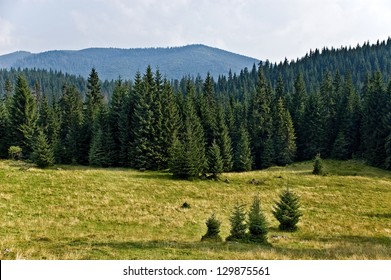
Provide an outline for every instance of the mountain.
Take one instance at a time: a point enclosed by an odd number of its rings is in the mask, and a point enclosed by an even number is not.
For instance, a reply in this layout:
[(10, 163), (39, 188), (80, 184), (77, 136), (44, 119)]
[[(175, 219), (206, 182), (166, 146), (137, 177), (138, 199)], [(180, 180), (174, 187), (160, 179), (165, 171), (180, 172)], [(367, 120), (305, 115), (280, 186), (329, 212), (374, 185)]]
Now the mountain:
[(215, 77), (228, 74), (230, 69), (234, 72), (238, 72), (246, 67), (250, 68), (254, 63), (258, 64), (259, 60), (219, 49), (199, 44), (181, 47), (161, 48), (141, 48), (129, 49), (107, 48), (92, 48), (76, 51), (49, 51), (36, 54), (25, 52), (17, 52), (0, 56), (0, 68), (30, 68), (58, 70), (69, 74), (80, 75), (86, 78), (94, 66), (98, 72), (100, 78), (109, 80), (116, 79), (120, 76), (126, 79), (133, 79), (137, 71), (143, 72), (148, 65), (159, 69), (162, 74), (170, 79), (179, 79), (186, 75), (195, 76), (199, 74), (203, 76), (209, 71)]

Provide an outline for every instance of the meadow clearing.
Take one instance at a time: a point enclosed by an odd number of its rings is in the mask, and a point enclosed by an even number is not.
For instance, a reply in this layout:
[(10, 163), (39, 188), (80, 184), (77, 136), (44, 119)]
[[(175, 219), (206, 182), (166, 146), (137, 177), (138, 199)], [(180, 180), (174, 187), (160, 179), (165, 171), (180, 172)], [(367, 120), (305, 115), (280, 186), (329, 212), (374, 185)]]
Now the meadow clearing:
[[(77, 166), (57, 166), (47, 169), (39, 169), (23, 162), (3, 160), (0, 165), (0, 259), (188, 259), (391, 259), (391, 172), (369, 167), (358, 161), (324, 161), (326, 176), (312, 176), (312, 162), (295, 163), (286, 167), (273, 167), (266, 170), (241, 173), (226, 173), (221, 176), (229, 182), (206, 180), (174, 180), (170, 173), (111, 168), (105, 169)], [(221, 237), (229, 236), (229, 217), (233, 207), (237, 202), (246, 204), (248, 210), (255, 195), (259, 195), (269, 226), (268, 240), (271, 245), (262, 245), (227, 242), (218, 243), (200, 242), (201, 237), (206, 231), (205, 221), (213, 212), (221, 222)], [(278, 230), (278, 223), (271, 214), (272, 207), (278, 198), (279, 193), (288, 187), (300, 197), (303, 215), (297, 232), (283, 232)], [(191, 206), (187, 209), (181, 208), (185, 201)]]

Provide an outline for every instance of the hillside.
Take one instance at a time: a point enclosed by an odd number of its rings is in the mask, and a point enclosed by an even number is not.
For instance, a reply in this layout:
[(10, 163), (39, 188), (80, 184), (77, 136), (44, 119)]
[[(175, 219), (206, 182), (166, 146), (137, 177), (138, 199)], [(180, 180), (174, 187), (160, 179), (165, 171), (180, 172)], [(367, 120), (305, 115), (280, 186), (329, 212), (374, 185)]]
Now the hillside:
[(133, 79), (137, 71), (143, 71), (149, 65), (160, 70), (163, 75), (170, 79), (179, 79), (186, 75), (195, 76), (199, 74), (203, 76), (208, 72), (217, 77), (218, 75), (227, 74), (230, 69), (234, 72), (238, 72), (245, 67), (251, 68), (254, 63), (257, 64), (258, 60), (219, 49), (210, 47), (203, 45), (189, 45), (183, 47), (161, 48), (129, 49), (103, 48), (91, 48), (78, 51), (51, 51), (35, 54), (25, 52), (21, 52), (0, 56), (0, 68), (32, 68), (62, 71), (69, 74), (80, 75), (86, 78), (93, 67), (95, 67), (99, 73), (102, 80), (108, 79), (109, 80), (116, 79), (120, 76), (125, 79)]
[[(204, 180), (187, 181), (173, 180), (169, 174), (164, 172), (143, 172), (127, 169), (101, 169), (78, 166), (56, 166), (50, 169), (42, 170), (21, 162), (0, 161), (0, 178), (2, 185), (0, 192), (0, 259), (202, 259), (391, 259), (391, 177), (390, 172), (370, 167), (356, 161), (325, 161), (327, 176), (315, 176), (311, 174), (312, 162), (297, 163), (286, 167), (274, 167), (267, 170), (242, 173), (227, 173), (223, 176), (229, 179), (229, 183)], [(221, 236), (225, 239), (229, 233), (229, 217), (233, 207), (239, 200), (248, 209), (253, 198), (257, 193), (260, 197), (263, 210), (269, 223), (268, 246), (230, 242), (217, 244), (199, 241), (206, 230), (205, 222), (212, 212), (222, 221)], [(271, 209), (281, 191), (288, 187), (300, 196), (303, 214), (297, 232), (282, 232), (277, 229), (278, 224), (271, 214)], [(189, 209), (180, 208), (184, 201), (191, 205)], [(259, 184), (251, 184), (252, 179), (258, 180)]]

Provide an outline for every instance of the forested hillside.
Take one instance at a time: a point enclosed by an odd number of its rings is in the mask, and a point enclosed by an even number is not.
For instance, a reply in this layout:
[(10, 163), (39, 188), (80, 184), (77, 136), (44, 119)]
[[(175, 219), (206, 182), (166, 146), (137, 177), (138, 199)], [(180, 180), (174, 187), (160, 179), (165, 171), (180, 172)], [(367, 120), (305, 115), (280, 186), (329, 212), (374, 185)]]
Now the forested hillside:
[(203, 45), (189, 45), (184, 47), (162, 48), (150, 48), (126, 49), (104, 48), (93, 48), (76, 51), (51, 51), (35, 54), (24, 52), (18, 52), (0, 57), (0, 68), (20, 68), (52, 70), (75, 75), (80, 75), (87, 78), (92, 66), (100, 73), (100, 77), (104, 80), (112, 80), (116, 79), (120, 76), (125, 79), (133, 79), (137, 71), (143, 71), (148, 65), (160, 69), (162, 75), (170, 79), (178, 79), (188, 75), (192, 76), (203, 75), (209, 72), (213, 75), (226, 75), (231, 68), (235, 73), (246, 67), (251, 67), (252, 64), (259, 63), (257, 59), (252, 58)]
[[(0, 155), (7, 158), (10, 146), (20, 146), (24, 157), (35, 161), (43, 155), (49, 163), (86, 164), (97, 166), (121, 166), (154, 170), (169, 169), (176, 177), (194, 177), (209, 173), (215, 176), (224, 171), (243, 171), (266, 168), (273, 165), (285, 165), (294, 161), (312, 159), (319, 153), (321, 157), (339, 159), (360, 158), (375, 166), (391, 169), (391, 85), (389, 81), (390, 69), (390, 40), (372, 46), (368, 44), (352, 49), (347, 49), (315, 51), (295, 62), (274, 65), (266, 63), (252, 69), (217, 77), (207, 74), (205, 78), (186, 78), (172, 82), (162, 78), (161, 72), (148, 66), (144, 73), (137, 72), (133, 81), (117, 80), (112, 83), (102, 83), (95, 69), (91, 71), (88, 80), (51, 72), (43, 72), (50, 77), (60, 76), (64, 83), (55, 98), (48, 102), (48, 96), (42, 93), (42, 80), (36, 80), (37, 87), (32, 87), (31, 72), (24, 72), (30, 77), (28, 82), (22, 72), (18, 74), (16, 80), (4, 79), (4, 91), (0, 106)], [(105, 95), (102, 88), (114, 89)], [(6, 70), (1, 75), (9, 75)]]

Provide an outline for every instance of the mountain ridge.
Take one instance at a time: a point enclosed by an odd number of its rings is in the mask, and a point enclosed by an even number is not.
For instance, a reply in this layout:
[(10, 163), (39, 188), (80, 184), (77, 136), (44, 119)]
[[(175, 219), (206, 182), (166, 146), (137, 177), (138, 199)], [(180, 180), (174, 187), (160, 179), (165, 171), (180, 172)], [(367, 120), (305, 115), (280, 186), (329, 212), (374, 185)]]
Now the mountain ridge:
[(148, 65), (159, 69), (162, 75), (170, 79), (179, 79), (187, 75), (193, 76), (200, 75), (204, 75), (208, 72), (216, 77), (219, 75), (227, 75), (229, 71), (238, 72), (246, 67), (250, 68), (254, 64), (260, 63), (257, 59), (201, 44), (193, 44), (180, 47), (152, 48), (103, 48), (95, 47), (78, 50), (53, 50), (37, 53), (33, 53), (22, 51), (12, 53), (0, 56), (0, 68), (21, 68), (55, 70), (65, 72), (65, 73), (87, 77), (92, 67), (96, 68), (102, 80), (111, 80), (116, 79), (120, 76), (126, 79), (133, 79), (137, 71), (143, 72)]

